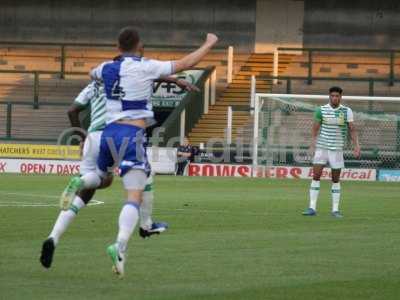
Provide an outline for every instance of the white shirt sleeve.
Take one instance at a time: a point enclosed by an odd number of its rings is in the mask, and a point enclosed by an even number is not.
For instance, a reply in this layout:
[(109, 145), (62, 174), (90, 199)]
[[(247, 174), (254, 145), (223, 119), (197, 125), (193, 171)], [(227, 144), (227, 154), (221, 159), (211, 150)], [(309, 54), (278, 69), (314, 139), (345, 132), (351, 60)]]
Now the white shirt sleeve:
[(146, 70), (147, 74), (150, 78), (155, 80), (156, 79), (160, 78), (162, 76), (168, 76), (174, 73), (174, 65), (173, 61), (165, 61), (151, 60), (147, 60), (145, 61), (146, 65)]
[(354, 116), (352, 111), (349, 107), (347, 110), (347, 121), (348, 123), (353, 122), (354, 122)]
[(90, 101), (95, 95), (95, 82), (92, 82), (84, 88), (75, 99), (74, 102), (74, 103), (79, 105), (84, 106), (88, 105)]
[(106, 61), (108, 62), (104, 62), (96, 67), (90, 71), (90, 75), (92, 79), (97, 81), (102, 80), (102, 70), (105, 64), (112, 62), (113, 61)]

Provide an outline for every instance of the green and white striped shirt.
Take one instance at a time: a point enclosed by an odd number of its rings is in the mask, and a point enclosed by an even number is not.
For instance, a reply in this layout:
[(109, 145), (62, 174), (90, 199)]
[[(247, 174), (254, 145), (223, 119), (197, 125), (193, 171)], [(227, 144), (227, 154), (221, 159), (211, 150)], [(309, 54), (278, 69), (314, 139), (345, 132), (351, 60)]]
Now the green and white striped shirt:
[(90, 105), (91, 112), (90, 119), (90, 125), (88, 129), (89, 134), (91, 132), (100, 131), (104, 129), (106, 125), (106, 96), (103, 85), (102, 85), (94, 81), (84, 88), (74, 101), (77, 105), (86, 106)]
[(348, 127), (348, 123), (352, 122), (354, 121), (353, 114), (352, 110), (348, 107), (341, 105), (337, 108), (333, 108), (330, 104), (326, 104), (317, 108), (314, 114), (314, 119), (321, 124), (320, 132), (318, 137), (317, 144), (317, 148), (339, 151), (343, 150), (347, 137)]

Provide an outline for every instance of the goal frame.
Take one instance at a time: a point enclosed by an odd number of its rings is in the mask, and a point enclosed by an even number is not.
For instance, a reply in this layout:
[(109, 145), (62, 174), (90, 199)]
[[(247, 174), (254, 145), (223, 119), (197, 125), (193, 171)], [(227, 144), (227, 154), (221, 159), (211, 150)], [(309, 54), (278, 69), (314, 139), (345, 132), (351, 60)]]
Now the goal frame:
[[(259, 133), (259, 118), (260, 110), (263, 104), (264, 99), (273, 98), (289, 98), (293, 99), (318, 100), (329, 99), (329, 95), (318, 95), (296, 94), (287, 94), (265, 93), (255, 93), (254, 100), (251, 104), (255, 107), (250, 108), (254, 112), (253, 131), (252, 161), (252, 176), (255, 177), (257, 172), (258, 167)], [(351, 96), (343, 95), (342, 98), (344, 100), (371, 101), (386, 102), (400, 102), (400, 97), (394, 97), (372, 96)]]

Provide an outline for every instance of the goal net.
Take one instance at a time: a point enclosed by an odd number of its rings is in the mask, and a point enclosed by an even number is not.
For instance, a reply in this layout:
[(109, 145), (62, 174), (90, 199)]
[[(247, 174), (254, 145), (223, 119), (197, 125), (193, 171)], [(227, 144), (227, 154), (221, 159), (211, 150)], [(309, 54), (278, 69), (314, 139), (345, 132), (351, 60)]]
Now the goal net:
[[(281, 165), (300, 166), (310, 166), (311, 158), (309, 149), (311, 141), (311, 132), (313, 121), (313, 115), (316, 108), (329, 102), (328, 96), (320, 95), (264, 94), (256, 94), (254, 105), (252, 158), (254, 168), (262, 166), (277, 166)], [(379, 97), (343, 96), (341, 103), (353, 109), (355, 125), (358, 133), (361, 149), (361, 159), (356, 159), (353, 155), (352, 146), (349, 134), (344, 149), (344, 154), (346, 162), (346, 167), (365, 168), (400, 168), (400, 97)]]

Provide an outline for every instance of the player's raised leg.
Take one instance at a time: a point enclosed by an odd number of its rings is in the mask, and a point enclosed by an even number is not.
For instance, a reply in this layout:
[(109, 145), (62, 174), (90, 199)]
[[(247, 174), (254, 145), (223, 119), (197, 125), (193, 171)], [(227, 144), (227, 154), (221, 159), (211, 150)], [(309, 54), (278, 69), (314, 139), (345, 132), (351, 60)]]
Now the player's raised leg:
[(90, 172), (82, 176), (72, 177), (63, 192), (60, 198), (60, 208), (64, 210), (68, 210), (78, 190), (82, 189), (93, 190), (100, 188), (102, 184), (102, 180), (100, 176), (95, 172)]
[[(68, 115), (72, 128), (77, 129), (77, 134), (81, 135), (84, 140), (83, 151), (80, 173), (81, 171), (81, 176), (72, 178), (63, 192), (60, 198), (60, 208), (64, 210), (68, 210), (74, 198), (77, 191), (81, 189), (94, 189), (99, 188), (102, 183), (100, 178), (96, 172), (96, 168), (100, 142), (101, 133), (106, 124), (105, 120), (106, 110), (106, 100), (103, 87), (98, 82), (92, 82), (80, 93), (71, 106), (68, 111)], [(90, 105), (91, 111), (90, 126), (88, 129), (89, 134), (86, 137), (86, 131), (83, 132), (79, 117), (79, 113), (83, 110)]]
[(152, 218), (153, 206), (154, 193), (153, 188), (153, 174), (147, 180), (145, 188), (143, 193), (141, 206), (140, 209), (140, 222), (139, 235), (143, 238), (149, 237), (154, 234), (159, 234), (163, 232), (168, 229), (168, 224), (164, 222), (153, 222)]
[(124, 274), (124, 265), (128, 243), (139, 220), (139, 213), (142, 200), (142, 195), (147, 176), (143, 170), (138, 170), (132, 169), (123, 176), (123, 183), (126, 190), (127, 198), (121, 210), (118, 221), (119, 227), (116, 242), (107, 248), (107, 252), (111, 258), (113, 263), (113, 271), (122, 278)]
[[(61, 237), (65, 232), (73, 221), (80, 210), (92, 199), (96, 189), (82, 189), (75, 193), (71, 194), (73, 200), (71, 202), (68, 207), (67, 207), (60, 212), (54, 225), (47, 239), (43, 242), (40, 260), (41, 264), (46, 268), (50, 268), (53, 260), (55, 249)], [(93, 132), (89, 134), (85, 142), (82, 160), (80, 167), (82, 176), (85, 176), (89, 173), (95, 172), (97, 167), (97, 159), (99, 150), (101, 131)], [(112, 184), (112, 176), (108, 176), (103, 179), (101, 187), (106, 187)]]
[(52, 263), (55, 249), (61, 237), (75, 218), (81, 208), (85, 207), (86, 203), (88, 203), (93, 196), (96, 190), (86, 190), (79, 195), (76, 195), (73, 201), (68, 210), (63, 210), (60, 212), (49, 236), (43, 243), (42, 248), (40, 259), (41, 264), (46, 268), (50, 268)]
[(147, 161), (146, 151), (144, 147), (145, 141), (145, 129), (128, 124), (112, 123), (105, 128), (101, 140), (100, 153), (98, 161), (98, 165), (100, 172), (106, 173), (112, 171), (113, 168), (119, 165), (124, 188), (126, 193), (126, 197), (118, 219), (118, 232), (116, 242), (107, 248), (107, 253), (111, 258), (113, 265), (113, 271), (121, 277), (124, 275), (124, 267), (128, 243), (136, 226), (139, 221), (139, 213), (142, 200), (143, 191), (146, 185), (147, 178), (150, 173), (150, 166)]

